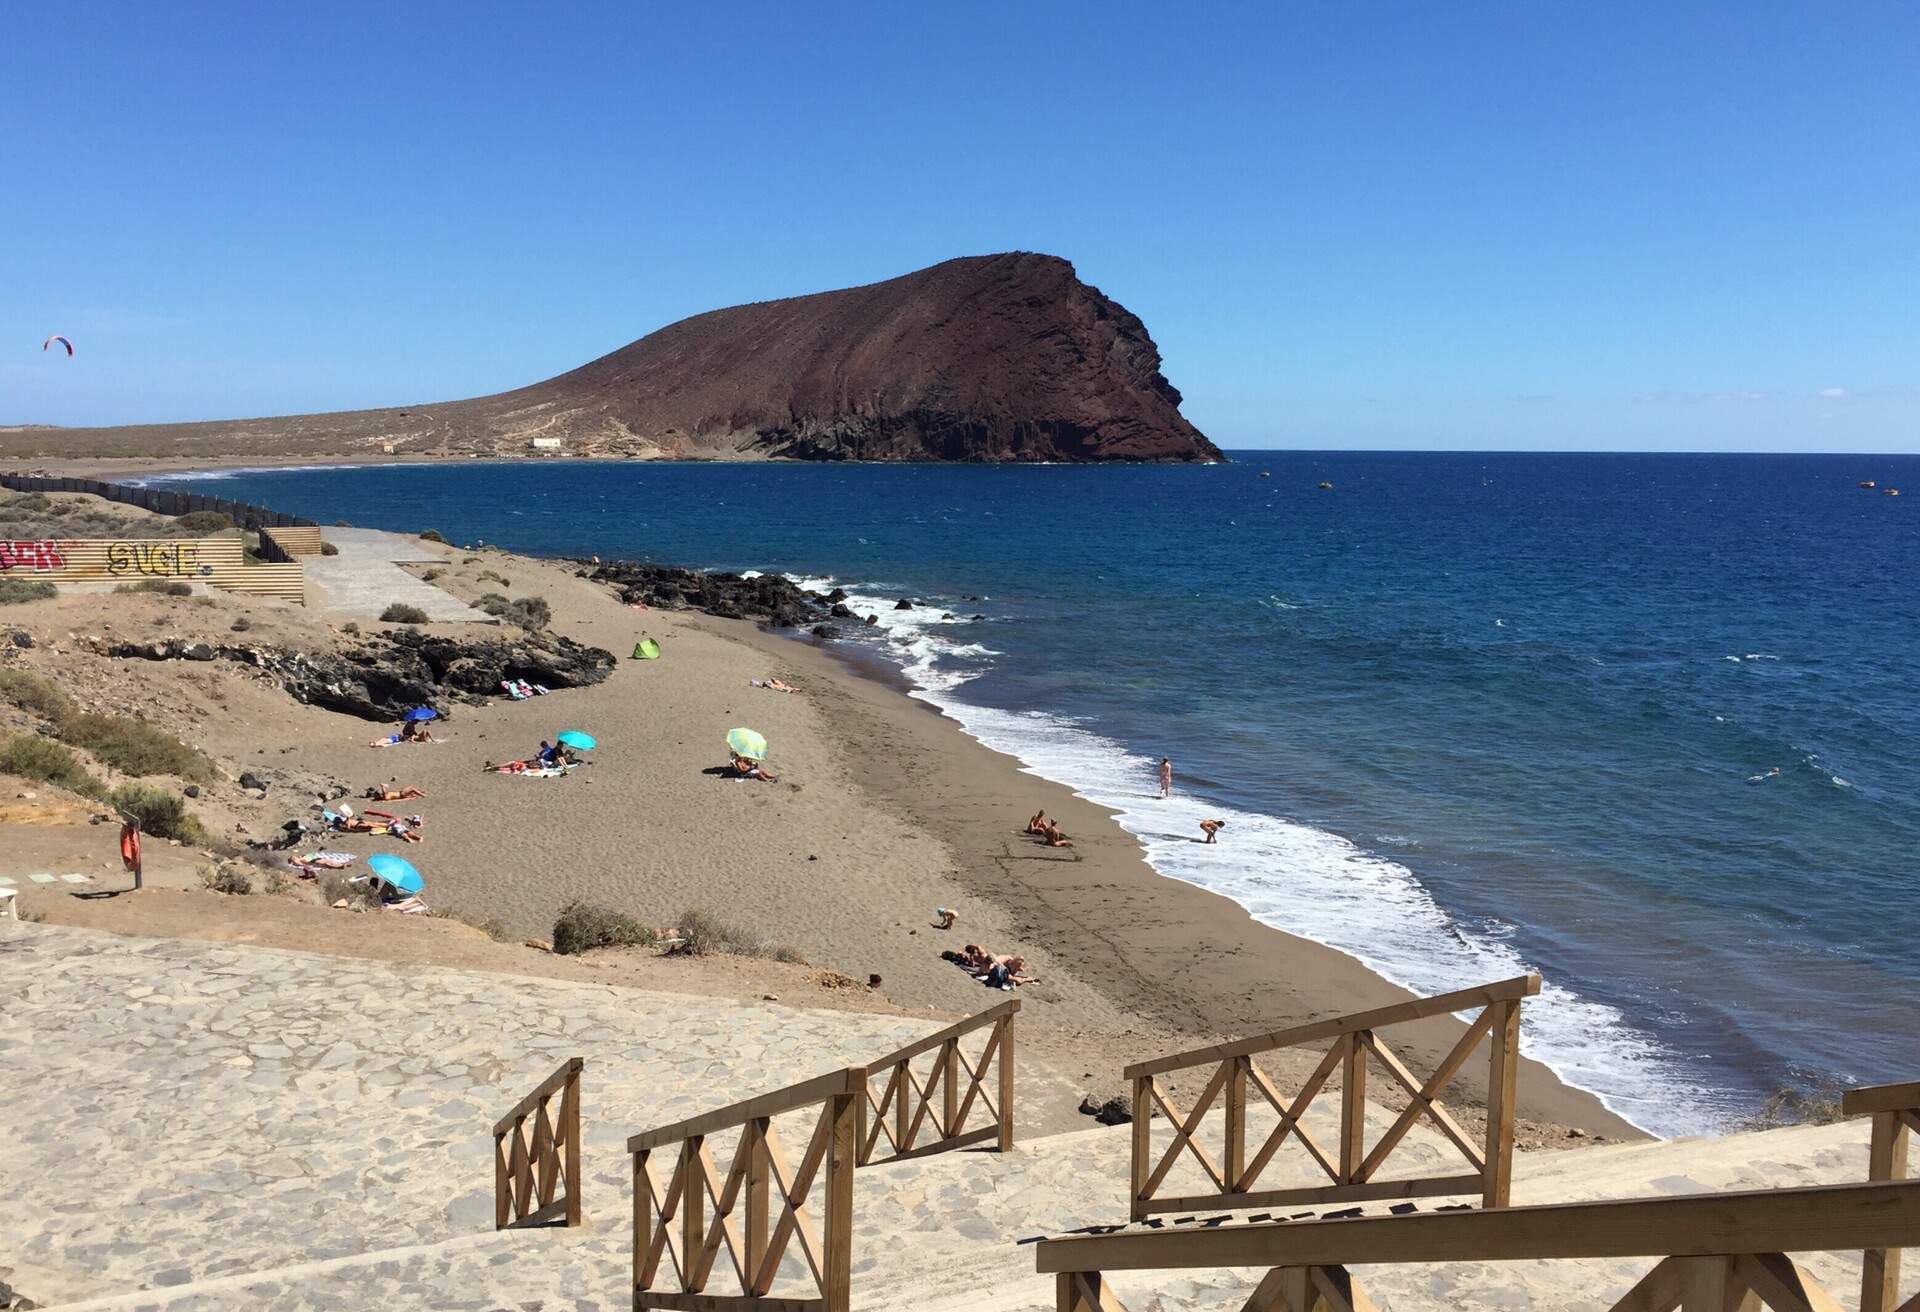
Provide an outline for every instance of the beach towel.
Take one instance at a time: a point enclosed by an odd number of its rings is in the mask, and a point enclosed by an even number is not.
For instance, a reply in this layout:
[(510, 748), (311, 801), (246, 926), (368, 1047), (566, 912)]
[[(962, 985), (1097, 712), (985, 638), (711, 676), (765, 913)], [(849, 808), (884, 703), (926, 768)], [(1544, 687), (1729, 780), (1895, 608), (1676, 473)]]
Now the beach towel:
[(500, 686), (508, 697), (513, 700), (522, 700), (526, 699), (527, 695), (520, 692), (515, 688), (513, 684), (507, 681), (501, 681)]
[(344, 868), (354, 863), (357, 858), (354, 854), (328, 851), (318, 851), (305, 856), (289, 858), (291, 863), (335, 869)]

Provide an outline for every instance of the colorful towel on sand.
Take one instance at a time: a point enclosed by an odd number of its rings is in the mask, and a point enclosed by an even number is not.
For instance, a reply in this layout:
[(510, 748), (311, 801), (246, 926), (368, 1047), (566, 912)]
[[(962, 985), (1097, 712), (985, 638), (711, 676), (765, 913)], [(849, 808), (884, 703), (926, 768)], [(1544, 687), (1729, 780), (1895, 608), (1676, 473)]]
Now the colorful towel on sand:
[(351, 865), (357, 858), (354, 854), (338, 852), (320, 851), (307, 855), (291, 859), (298, 864), (338, 869)]

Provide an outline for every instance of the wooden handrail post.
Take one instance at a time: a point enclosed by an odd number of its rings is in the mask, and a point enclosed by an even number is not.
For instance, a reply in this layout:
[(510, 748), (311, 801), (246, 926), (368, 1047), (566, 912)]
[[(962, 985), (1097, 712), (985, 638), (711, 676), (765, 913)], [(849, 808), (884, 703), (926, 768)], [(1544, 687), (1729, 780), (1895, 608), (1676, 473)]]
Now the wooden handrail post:
[(1365, 1036), (1371, 1031), (1362, 1030), (1347, 1034), (1343, 1040), (1345, 1050), (1342, 1059), (1343, 1080), (1340, 1140), (1340, 1174), (1342, 1183), (1357, 1183), (1359, 1170), (1365, 1155), (1365, 1098), (1367, 1073)]
[(898, 1082), (895, 1088), (895, 1152), (905, 1152), (908, 1147), (907, 1138), (910, 1126), (909, 1095), (913, 1087), (908, 1059), (903, 1059), (897, 1071)]
[(1245, 1055), (1238, 1055), (1228, 1059), (1231, 1067), (1225, 1090), (1225, 1142), (1224, 1171), (1227, 1194), (1242, 1191), (1246, 1162), (1247, 1136), (1246, 1116), (1248, 1075), (1251, 1058)]
[[(1899, 1109), (1874, 1112), (1871, 1122), (1869, 1181), (1897, 1181), (1907, 1179), (1910, 1133), (1907, 1123)], [(1901, 1249), (1868, 1249), (1863, 1251), (1863, 1278), (1860, 1312), (1892, 1312), (1899, 1305)]]
[(649, 1284), (646, 1269), (647, 1255), (651, 1250), (653, 1235), (652, 1197), (647, 1170), (648, 1152), (643, 1150), (632, 1154), (633, 1234), (632, 1279), (633, 1290), (637, 1291)]
[(699, 1293), (706, 1287), (699, 1257), (705, 1246), (704, 1208), (705, 1190), (701, 1173), (700, 1151), (704, 1143), (704, 1136), (691, 1136), (682, 1141), (680, 1163), (683, 1181), (680, 1202), (682, 1225), (682, 1288), (684, 1292)]
[(1152, 1100), (1151, 1092), (1152, 1076), (1140, 1076), (1133, 1079), (1131, 1138), (1130, 1220), (1136, 1222), (1146, 1219), (1146, 1185), (1150, 1172)]
[(512, 1221), (511, 1194), (511, 1184), (505, 1135), (496, 1128), (494, 1136), (495, 1176), (495, 1225), (497, 1230), (508, 1228)]
[(832, 1118), (827, 1151), (823, 1239), (822, 1312), (850, 1312), (854, 1173), (856, 1169), (857, 1147), (854, 1094), (834, 1095), (827, 1113)]
[(941, 1060), (942, 1068), (941, 1074), (943, 1103), (942, 1138), (956, 1137), (960, 1132), (958, 1117), (960, 1057), (957, 1037), (943, 1044)]
[(1492, 1003), (1493, 1023), (1489, 1031), (1490, 1061), (1486, 1106), (1486, 1130), (1482, 1206), (1492, 1208), (1508, 1206), (1510, 1199), (1521, 1014), (1519, 1000)]
[[(745, 1190), (745, 1237), (746, 1265), (750, 1280), (762, 1268), (768, 1245), (770, 1218), (769, 1207), (771, 1174), (766, 1142), (769, 1119), (757, 1118), (743, 1127), (742, 1150), (750, 1153)], [(757, 1295), (767, 1293), (765, 1289), (753, 1288), (751, 1292)]]
[(565, 1138), (564, 1171), (567, 1192), (565, 1225), (574, 1228), (582, 1224), (581, 1147), (580, 1068), (576, 1066), (570, 1072), (563, 1089), (561, 1112), (561, 1131)]
[(1004, 1153), (1012, 1150), (1015, 1136), (1014, 1119), (1015, 1080), (1014, 1057), (1014, 1013), (1010, 1012), (999, 1021), (998, 1071), (999, 1121), (998, 1151)]

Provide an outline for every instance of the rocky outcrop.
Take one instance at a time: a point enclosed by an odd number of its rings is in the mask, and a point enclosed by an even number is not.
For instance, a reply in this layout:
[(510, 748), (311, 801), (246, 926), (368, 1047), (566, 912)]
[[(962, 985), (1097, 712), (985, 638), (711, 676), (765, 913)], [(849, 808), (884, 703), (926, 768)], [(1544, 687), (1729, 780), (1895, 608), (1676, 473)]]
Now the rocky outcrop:
[(1072, 264), (1053, 255), (1019, 252), (957, 259), (871, 285), (715, 310), (674, 323), (569, 373), (515, 391), (469, 400), (405, 408), (285, 418), (103, 429), (31, 429), (16, 434), (15, 454), (40, 457), (167, 453), (178, 456), (363, 454), (389, 442), (398, 452), (525, 455), (533, 438), (558, 439), (567, 454), (910, 461), (1208, 461), (1221, 454), (1180, 412), (1181, 394), (1164, 376), (1158, 349), (1139, 318), (1077, 276)]
[(453, 702), (482, 703), (499, 695), (502, 680), (522, 680), (556, 690), (602, 683), (615, 665), (612, 653), (544, 632), (510, 638), (460, 639), (403, 630), (374, 636), (339, 651), (307, 652), (252, 645), (192, 643), (171, 639), (113, 643), (102, 648), (108, 656), (151, 660), (234, 661), (258, 668), (301, 702), (375, 721), (393, 722), (416, 706), (429, 705), (445, 710)]
[(664, 610), (696, 610), (719, 617), (760, 619), (779, 627), (799, 627), (814, 624), (825, 616), (827, 594), (810, 594), (780, 575), (744, 575), (720, 572), (709, 573), (684, 568), (632, 562), (612, 562), (585, 571), (583, 576), (614, 586), (623, 602)]

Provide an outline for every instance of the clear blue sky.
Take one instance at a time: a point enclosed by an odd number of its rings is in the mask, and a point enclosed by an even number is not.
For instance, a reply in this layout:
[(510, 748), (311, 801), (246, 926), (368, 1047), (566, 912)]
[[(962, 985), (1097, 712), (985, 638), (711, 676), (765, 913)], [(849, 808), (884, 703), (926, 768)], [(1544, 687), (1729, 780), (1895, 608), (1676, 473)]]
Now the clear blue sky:
[[(0, 12), (0, 217), (0, 422), (110, 423), (311, 411), (450, 399), (535, 382), (705, 308), (878, 280), (953, 256), (1019, 248), (1054, 252), (1145, 319), (1194, 422), (1226, 446), (1920, 450), (1920, 9), (1912, 4), (1574, 4), (924, 5), (350, 4), (18, 4)], [(52, 331), (75, 338), (73, 361), (39, 350)]]

